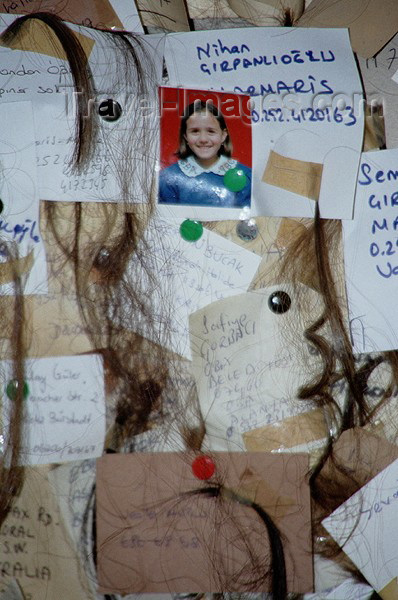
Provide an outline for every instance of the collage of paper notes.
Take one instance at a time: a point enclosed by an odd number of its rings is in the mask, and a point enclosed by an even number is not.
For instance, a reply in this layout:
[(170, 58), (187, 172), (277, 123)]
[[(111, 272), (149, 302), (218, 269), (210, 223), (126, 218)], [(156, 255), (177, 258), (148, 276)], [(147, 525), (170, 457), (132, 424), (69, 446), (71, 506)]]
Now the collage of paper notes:
[(0, 600), (113, 600), (126, 599), (215, 600), (220, 598), (332, 600), (398, 599), (398, 324), (396, 305), (398, 294), (398, 8), (394, 0), (94, 0), (6, 0), (0, 8)]

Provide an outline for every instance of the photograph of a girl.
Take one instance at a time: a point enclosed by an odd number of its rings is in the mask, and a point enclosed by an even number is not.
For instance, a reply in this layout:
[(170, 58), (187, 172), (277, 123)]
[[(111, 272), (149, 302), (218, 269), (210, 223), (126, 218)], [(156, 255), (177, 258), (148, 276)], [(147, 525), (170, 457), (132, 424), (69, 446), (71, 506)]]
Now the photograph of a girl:
[[(186, 107), (181, 121), (179, 135), (179, 147), (175, 154), (178, 158), (177, 162), (161, 170), (159, 178), (159, 203), (220, 207), (238, 207), (250, 206), (251, 192), (251, 168), (241, 163), (233, 157), (233, 149), (231, 137), (224, 116), (211, 101), (196, 100)], [(236, 191), (227, 188), (224, 182), (224, 175), (232, 169), (238, 169), (237, 177), (242, 179), (244, 183), (243, 189)]]

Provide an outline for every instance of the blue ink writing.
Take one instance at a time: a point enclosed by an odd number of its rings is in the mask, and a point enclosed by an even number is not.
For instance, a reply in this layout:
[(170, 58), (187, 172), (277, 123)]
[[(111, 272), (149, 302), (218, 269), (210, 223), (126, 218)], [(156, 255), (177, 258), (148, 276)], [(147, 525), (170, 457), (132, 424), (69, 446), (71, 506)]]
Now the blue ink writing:
[(361, 165), (360, 170), (365, 179), (359, 179), (358, 181), (359, 185), (369, 185), (374, 182), (379, 183), (384, 183), (387, 181), (396, 181), (398, 178), (398, 170), (389, 169), (386, 173), (382, 170), (378, 170), (373, 175), (374, 170), (370, 164), (364, 162)]
[(34, 222), (30, 219), (25, 219), (25, 222), (22, 224), (18, 224), (12, 225), (6, 221), (0, 218), (0, 231), (11, 234), (13, 237), (12, 239), (20, 243), (24, 240), (27, 233), (29, 233), (29, 238), (35, 242), (35, 243), (39, 243), (40, 239), (38, 235), (35, 234), (35, 230), (37, 225), (35, 220)]

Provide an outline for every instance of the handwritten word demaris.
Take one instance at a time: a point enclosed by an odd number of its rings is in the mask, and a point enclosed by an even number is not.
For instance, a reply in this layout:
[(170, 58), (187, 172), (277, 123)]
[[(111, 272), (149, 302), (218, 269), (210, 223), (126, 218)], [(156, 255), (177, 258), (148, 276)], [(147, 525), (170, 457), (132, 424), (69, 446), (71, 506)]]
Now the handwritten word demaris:
[(310, 93), (316, 95), (329, 94), (333, 94), (334, 92), (327, 79), (321, 79), (319, 83), (320, 89), (316, 91), (316, 78), (312, 75), (307, 75), (307, 82), (302, 79), (297, 79), (292, 82), (288, 83), (282, 80), (277, 81), (275, 84), (267, 83), (262, 83), (256, 88), (255, 84), (249, 85), (245, 88), (235, 85), (233, 91), (237, 93), (247, 94), (251, 96), (273, 94), (298, 93), (303, 94)]
[(29, 232), (30, 239), (37, 243), (41, 242), (39, 236), (35, 234), (35, 229), (37, 225), (36, 220), (32, 221), (31, 219), (25, 219), (25, 222), (22, 224), (16, 224), (13, 226), (8, 222), (0, 218), (0, 231), (2, 231), (13, 235), (13, 239), (20, 243), (25, 239), (25, 235)]

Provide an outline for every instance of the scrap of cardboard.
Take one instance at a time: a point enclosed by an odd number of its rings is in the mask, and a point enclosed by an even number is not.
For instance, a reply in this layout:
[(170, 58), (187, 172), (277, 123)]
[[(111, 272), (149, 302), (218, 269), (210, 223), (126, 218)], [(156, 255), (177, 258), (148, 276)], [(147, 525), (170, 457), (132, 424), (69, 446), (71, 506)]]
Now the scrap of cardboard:
[(190, 30), (185, 3), (181, 0), (174, 0), (165, 3), (154, 0), (137, 0), (137, 4), (143, 24), (147, 26), (155, 26), (166, 30), (175, 32), (180, 31), (188, 31)]
[(398, 147), (398, 86), (396, 78), (394, 74), (398, 66), (398, 33), (374, 58), (368, 59), (364, 59), (358, 56), (358, 64), (362, 77), (367, 100), (367, 103), (374, 107), (374, 111), (380, 106), (382, 107), (385, 125), (385, 131), (386, 145), (387, 149)]
[(28, 351), (29, 356), (35, 357), (73, 355), (96, 350), (95, 345), (88, 333), (87, 328), (82, 320), (77, 301), (77, 296), (71, 294), (67, 296), (59, 292), (50, 291), (47, 295), (30, 299), (29, 304), (31, 309), (30, 330), (33, 334), (30, 340)]
[(324, 526), (353, 562), (376, 591), (380, 591), (398, 575), (398, 555), (396, 541), (398, 534), (398, 491), (397, 487), (398, 471), (398, 460), (396, 460), (370, 481), (322, 522)]
[(39, 205), (33, 120), (32, 106), (30, 102), (8, 103), (0, 103), (0, 118), (4, 124), (0, 136), (0, 196), (2, 204), (0, 219), (0, 228), (2, 240), (0, 247), (0, 294), (14, 294), (13, 282), (16, 275), (20, 275), (22, 288), (25, 294), (44, 294), (47, 290), (44, 249), (39, 229)]
[[(295, 398), (300, 386), (311, 377), (310, 373), (317, 365), (317, 357), (311, 354), (303, 336), (301, 345), (296, 330), (294, 340), (289, 338), (289, 329), (292, 322), (304, 323), (311, 322), (321, 309), (320, 296), (312, 290), (299, 285), (294, 292), (284, 283), (214, 303), (190, 316), (191, 345), (193, 358), (192, 368), (196, 381), (201, 411), (206, 425), (207, 443), (215, 450), (240, 449), (244, 447), (242, 434), (275, 423), (309, 410), (309, 404)], [(268, 303), (270, 296), (277, 292), (287, 293), (293, 300), (289, 310), (281, 314), (272, 313)]]
[(38, 12), (48, 12), (56, 15), (66, 21), (73, 23), (83, 24), (96, 27), (101, 26), (110, 28), (114, 26), (121, 29), (122, 25), (114, 9), (108, 0), (96, 0), (92, 1), (84, 0), (69, 0), (65, 3), (55, 2), (48, 0), (32, 0), (27, 4), (19, 0), (9, 3), (9, 6), (3, 6), (2, 12), (18, 15), (27, 14)]
[(0, 574), (0, 592), (4, 592), (12, 579), (16, 579), (22, 590), (24, 599), (31, 598), (69, 598), (94, 600), (95, 596), (92, 591), (81, 558), (77, 553), (63, 525), (62, 514), (58, 507), (57, 500), (47, 478), (48, 467), (34, 467), (25, 470), (25, 480), (21, 494), (14, 500), (12, 510), (0, 528), (0, 553), (2, 558)]
[(27, 14), (35, 12), (49, 12), (57, 15), (65, 21), (101, 29), (125, 29), (136, 32), (142, 30), (135, 5), (133, 1), (123, 0), (83, 0), (68, 0), (65, 2), (55, 2), (52, 0), (30, 0), (28, 4), (23, 0), (15, 0), (3, 4), (0, 10), (4, 13), (16, 15)]
[[(33, 19), (24, 23), (14, 40), (6, 47), (14, 50), (19, 50), (25, 52), (35, 52), (64, 60), (68, 59), (63, 49), (61, 44), (54, 32), (44, 23), (38, 19)], [(94, 40), (80, 32), (75, 33), (87, 57), (89, 57), (94, 45)], [(10, 24), (11, 20), (7, 18), (7, 24)], [(6, 45), (0, 41), (1, 47)], [(42, 7), (41, 10), (46, 10)]]
[(34, 260), (34, 252), (32, 249), (26, 256), (10, 261), (4, 263), (0, 263), (0, 285), (13, 282), (16, 276), (21, 277), (28, 275), (31, 270), (33, 266)]
[(368, 58), (373, 56), (394, 36), (398, 29), (398, 16), (395, 0), (371, 0), (364, 3), (362, 0), (338, 0), (331, 3), (326, 3), (322, 0), (313, 0), (296, 24), (300, 27), (349, 27), (350, 37), (353, 50), (363, 57)]
[(304, 0), (290, 0), (286, 2), (279, 0), (228, 0), (229, 6), (233, 9), (235, 13), (249, 22), (257, 26), (275, 24), (283, 18), (284, 10), (290, 9), (295, 19), (299, 18), (303, 12), (305, 3)]
[[(253, 510), (226, 497), (212, 498), (190, 493), (204, 488), (212, 482), (200, 482), (193, 474), (191, 468), (192, 456), (174, 453), (155, 454), (107, 455), (97, 461), (97, 546), (99, 589), (101, 593), (174, 592), (268, 591), (269, 581), (266, 575), (270, 565), (266, 530)], [(302, 455), (238, 454), (217, 453), (213, 456), (216, 466), (216, 473), (226, 488), (241, 494), (241, 477), (249, 468), (257, 479), (273, 490), (272, 495), (261, 496), (265, 510), (271, 510), (282, 496), (290, 509), (274, 519), (283, 534), (289, 591), (310, 591), (312, 587), (310, 500), (306, 477), (308, 466), (307, 457)], [(253, 587), (247, 543), (261, 562), (259, 580)]]
[(376, 151), (362, 154), (358, 180), (354, 221), (343, 221), (345, 271), (349, 310), (350, 326), (354, 350), (358, 353), (398, 349), (398, 341), (394, 295), (397, 288), (398, 268), (398, 244), (397, 235), (398, 219), (397, 215), (398, 195), (396, 181), (398, 177), (398, 150)]
[(315, 208), (313, 200), (290, 189), (288, 183), (278, 187), (264, 182), (262, 178), (270, 152), (274, 151), (289, 159), (322, 164), (322, 179), (319, 196), (320, 215), (325, 218), (352, 219), (355, 184), (362, 144), (364, 117), (361, 110), (362, 86), (346, 29), (312, 29), (269, 27), (252, 28), (170, 34), (165, 44), (165, 59), (171, 86), (218, 89), (252, 96), (252, 184), (251, 215), (313, 217)]
[[(20, 465), (33, 465), (64, 462), (96, 457), (102, 453), (105, 436), (105, 405), (102, 361), (98, 355), (86, 355), (82, 356), (33, 359), (27, 360), (25, 365), (26, 373), (25, 378), (29, 392), (24, 402), (25, 410), (22, 446), (20, 457)], [(6, 392), (7, 385), (11, 378), (11, 364), (7, 362), (2, 365), (4, 381), (2, 394), (3, 398), (2, 407), (5, 435), (7, 435), (11, 402)]]
[(243, 438), (245, 446), (248, 451), (282, 451), (300, 445), (323, 439), (327, 436), (327, 430), (324, 416), (321, 409), (316, 409), (296, 416), (286, 418), (281, 422), (266, 426), (244, 433)]
[(319, 199), (323, 166), (321, 163), (307, 162), (286, 157), (271, 150), (265, 170), (262, 179), (266, 183), (288, 190), (316, 201)]

